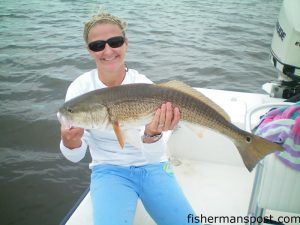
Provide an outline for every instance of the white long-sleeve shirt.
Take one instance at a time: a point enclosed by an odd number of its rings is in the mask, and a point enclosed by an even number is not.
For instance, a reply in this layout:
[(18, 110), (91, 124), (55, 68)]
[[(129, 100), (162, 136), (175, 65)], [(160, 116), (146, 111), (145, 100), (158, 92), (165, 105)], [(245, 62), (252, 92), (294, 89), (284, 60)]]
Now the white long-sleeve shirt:
[[(111, 130), (106, 131), (94, 129), (86, 129), (82, 138), (82, 145), (78, 148), (70, 149), (63, 145), (62, 140), (60, 143), (60, 148), (63, 155), (69, 160), (73, 162), (77, 162), (84, 158), (84, 157), (89, 146), (89, 148), (92, 159), (90, 164), (90, 168), (96, 165), (103, 164), (109, 164), (125, 166), (139, 166), (151, 163), (155, 163), (167, 161), (167, 150), (166, 139), (163, 138), (156, 142), (150, 144), (142, 143), (139, 148), (125, 142), (125, 145), (123, 149), (119, 146), (115, 133)], [(66, 101), (90, 91), (103, 88), (107, 86), (102, 83), (98, 77), (98, 73), (96, 69), (85, 73), (84, 73), (72, 82), (67, 91), (66, 97)], [(127, 72), (122, 84), (137, 83), (153, 83), (147, 77), (138, 73), (136, 70), (130, 69)], [(142, 134), (144, 131), (144, 127), (142, 128), (137, 128), (138, 132)]]

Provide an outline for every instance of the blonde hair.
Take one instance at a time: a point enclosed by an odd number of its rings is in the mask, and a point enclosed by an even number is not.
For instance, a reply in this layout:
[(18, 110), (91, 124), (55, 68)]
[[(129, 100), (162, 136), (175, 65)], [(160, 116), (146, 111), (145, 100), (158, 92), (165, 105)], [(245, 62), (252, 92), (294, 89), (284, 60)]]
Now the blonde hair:
[(124, 37), (125, 37), (125, 31), (127, 27), (127, 22), (118, 17), (111, 14), (102, 9), (103, 8), (99, 9), (97, 13), (90, 18), (85, 24), (84, 26), (84, 30), (83, 37), (86, 43), (88, 43), (88, 35), (90, 31), (95, 25), (105, 23), (115, 24), (119, 26), (121, 30)]

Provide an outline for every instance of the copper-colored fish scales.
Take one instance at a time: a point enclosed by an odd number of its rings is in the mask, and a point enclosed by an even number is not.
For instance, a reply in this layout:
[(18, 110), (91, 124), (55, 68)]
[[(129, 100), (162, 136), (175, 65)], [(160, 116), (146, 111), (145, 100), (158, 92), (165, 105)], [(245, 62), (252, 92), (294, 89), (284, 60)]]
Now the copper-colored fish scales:
[[(240, 153), (245, 164), (250, 172), (259, 160), (271, 152), (283, 150), (281, 146), (271, 142), (240, 129), (230, 122), (229, 116), (217, 105), (209, 99), (191, 87), (181, 82), (175, 81), (171, 81), (166, 83), (156, 85), (152, 84), (131, 84), (102, 89), (93, 91), (78, 97), (66, 103), (59, 111), (60, 116), (74, 125), (85, 128), (99, 124), (108, 119), (107, 123), (112, 123), (120, 144), (122, 145), (122, 138), (119, 133), (119, 123), (124, 123), (133, 121), (137, 121), (150, 115), (153, 116), (155, 111), (166, 101), (172, 102), (172, 105), (179, 108), (181, 113), (181, 120), (188, 122), (194, 125), (198, 125), (206, 127), (218, 132), (228, 137), (233, 141)], [(84, 120), (80, 125), (80, 116), (75, 115), (80, 113), (85, 115)]]

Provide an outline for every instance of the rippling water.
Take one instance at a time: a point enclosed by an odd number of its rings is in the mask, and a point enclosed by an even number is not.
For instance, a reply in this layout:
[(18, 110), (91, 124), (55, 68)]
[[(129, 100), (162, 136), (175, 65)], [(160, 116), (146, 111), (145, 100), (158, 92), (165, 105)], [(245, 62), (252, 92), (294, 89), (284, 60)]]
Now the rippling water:
[(0, 212), (1, 224), (9, 225), (58, 224), (63, 217), (89, 183), (88, 157), (78, 164), (73, 164), (62, 157), (59, 150), (59, 126), (55, 116), (56, 110), (63, 101), (67, 86), (76, 76), (95, 67), (86, 50), (82, 37), (83, 23), (100, 3), (111, 12), (120, 16), (128, 21), (129, 51), (127, 57), (127, 65), (147, 75), (156, 82), (174, 79), (181, 80), (193, 86), (251, 92), (262, 92), (260, 86), (267, 81), (277, 78), (276, 72), (268, 61), (269, 49), (273, 31), (282, 0), (218, 0), (214, 1), (204, 0), (190, 0), (114, 1), (54, 0), (50, 1), (32, 0), (21, 1), (1, 0), (0, 5), (0, 120), (1, 124), (0, 147)]

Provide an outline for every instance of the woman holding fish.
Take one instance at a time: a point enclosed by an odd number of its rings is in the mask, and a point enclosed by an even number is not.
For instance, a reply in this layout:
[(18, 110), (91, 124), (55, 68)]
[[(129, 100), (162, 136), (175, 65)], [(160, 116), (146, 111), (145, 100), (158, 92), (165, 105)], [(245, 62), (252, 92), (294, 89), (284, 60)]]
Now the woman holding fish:
[[(67, 120), (61, 119), (61, 142), (60, 147), (63, 154), (66, 158), (74, 162), (80, 161), (85, 155), (88, 147), (92, 157), (90, 165), (92, 172), (90, 189), (93, 205), (94, 225), (113, 225), (132, 224), (134, 217), (138, 198), (140, 198), (145, 208), (158, 225), (181, 225), (188, 224), (187, 216), (194, 213), (177, 182), (169, 165), (166, 150), (166, 144), (162, 132), (174, 129), (180, 119), (180, 113), (178, 108), (173, 108), (171, 102), (163, 103), (154, 116), (144, 127), (134, 127), (134, 120), (129, 128), (119, 124), (118, 120), (111, 119), (100, 129), (73, 127)], [(148, 78), (134, 70), (126, 68), (125, 57), (128, 46), (128, 40), (125, 35), (126, 23), (117, 17), (102, 11), (88, 20), (84, 28), (84, 39), (90, 55), (94, 60), (97, 68), (80, 76), (72, 82), (68, 89), (65, 100), (67, 101), (91, 91), (103, 88), (133, 83), (153, 83)], [(83, 115), (82, 120), (89, 120)]]

